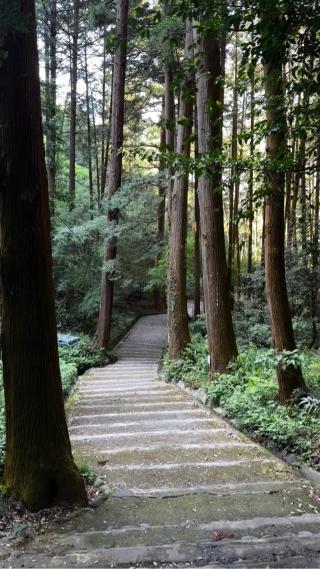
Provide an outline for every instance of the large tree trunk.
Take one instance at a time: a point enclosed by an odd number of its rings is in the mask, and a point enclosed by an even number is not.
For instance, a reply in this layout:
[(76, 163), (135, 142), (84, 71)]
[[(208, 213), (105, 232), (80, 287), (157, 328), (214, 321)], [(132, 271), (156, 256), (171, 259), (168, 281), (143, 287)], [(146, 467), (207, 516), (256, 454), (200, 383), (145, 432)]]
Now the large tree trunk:
[[(229, 363), (235, 359), (237, 351), (232, 319), (229, 293), (228, 276), (225, 247), (222, 192), (221, 187), (221, 169), (220, 165), (212, 164), (207, 170), (203, 171), (199, 179), (200, 224), (203, 249), (203, 265), (205, 304), (207, 324), (209, 351), (211, 363), (211, 372), (221, 372), (225, 371)], [(207, 158), (213, 152), (221, 152), (222, 142), (222, 98), (220, 77), (221, 73), (220, 46), (215, 32), (209, 31), (201, 33), (200, 37), (196, 37), (197, 47), (196, 63), (197, 67), (197, 102), (199, 157)]]
[[(284, 112), (285, 105), (282, 75), (282, 46), (275, 47), (277, 42), (272, 43), (270, 36), (270, 29), (277, 30), (280, 26), (278, 7), (274, 5), (269, 5), (266, 0), (262, 20), (262, 29), (266, 28), (264, 52), (264, 70), (265, 92), (267, 102), (266, 113), (268, 132), (266, 143), (266, 153), (270, 166), (265, 178), (265, 183), (267, 192), (265, 214), (265, 264), (266, 288), (273, 345), (276, 350), (280, 352), (286, 350), (291, 351), (296, 348), (288, 299), (285, 272), (284, 247), (284, 213), (285, 173), (280, 169), (286, 152), (286, 118)], [(290, 399), (294, 390), (305, 386), (300, 368), (289, 366), (284, 370), (280, 365), (277, 370), (280, 400), (284, 402)]]
[(75, 173), (76, 151), (76, 132), (77, 110), (77, 92), (78, 70), (78, 51), (79, 29), (79, 12), (80, 4), (79, 0), (73, 0), (73, 25), (71, 47), (70, 86), (71, 84), (70, 95), (70, 118), (69, 153), (69, 206), (71, 211), (75, 205), (75, 192), (76, 182)]
[(29, 31), (11, 31), (1, 42), (6, 55), (1, 64), (0, 79), (0, 141), (2, 157), (0, 164), (1, 188), (0, 193), (1, 267), (4, 301), (2, 329), (3, 371), (5, 398), (7, 435), (4, 482), (11, 492), (29, 508), (35, 510), (60, 502), (86, 504), (86, 495), (83, 482), (73, 461), (66, 422), (59, 369), (50, 241), (48, 189), (42, 131), (34, 0), (21, 0), (18, 4), (20, 12), (19, 17)]
[[(118, 41), (114, 59), (113, 86), (112, 118), (111, 123), (111, 143), (112, 153), (110, 158), (109, 177), (109, 199), (113, 196), (121, 186), (122, 172), (122, 155), (124, 115), (125, 82), (126, 68), (127, 34), (129, 0), (117, 0), (117, 35)], [(112, 277), (109, 272), (103, 269), (101, 288), (100, 306), (96, 337), (96, 345), (106, 349), (109, 344), (111, 332), (114, 287)], [(105, 246), (104, 263), (105, 264), (116, 259), (117, 251), (117, 245), (115, 237), (111, 237), (111, 239), (107, 239)], [(110, 229), (118, 223), (118, 210), (108, 210), (108, 224)]]
[[(167, 290), (169, 357), (178, 360), (190, 340), (190, 335), (188, 325), (187, 298), (186, 293), (186, 267), (185, 250), (187, 230), (187, 224), (188, 172), (176, 172), (174, 183), (171, 204), (171, 223), (169, 241), (169, 257)], [(192, 127), (194, 79), (190, 70), (186, 68), (184, 79), (182, 83), (179, 110), (179, 116), (177, 132), (177, 146), (176, 151), (178, 156), (188, 159), (190, 154)], [(185, 64), (190, 67), (191, 47), (193, 40), (191, 23), (187, 23), (185, 46)]]

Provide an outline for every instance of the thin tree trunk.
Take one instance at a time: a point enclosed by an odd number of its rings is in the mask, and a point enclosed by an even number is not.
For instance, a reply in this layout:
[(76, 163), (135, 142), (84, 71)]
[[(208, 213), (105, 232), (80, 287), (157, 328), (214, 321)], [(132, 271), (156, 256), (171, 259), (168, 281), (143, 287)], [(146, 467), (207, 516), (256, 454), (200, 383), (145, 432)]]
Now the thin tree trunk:
[(87, 51), (86, 45), (84, 50), (85, 68), (85, 76), (86, 98), (86, 103), (87, 125), (87, 154), (88, 160), (89, 182), (89, 186), (90, 208), (94, 207), (93, 206), (93, 195), (94, 191), (93, 182), (92, 154), (92, 140), (91, 131), (90, 108), (89, 80), (88, 72)]
[(198, 177), (199, 176), (195, 175), (194, 196), (194, 308), (193, 317), (196, 318), (200, 314), (201, 310), (201, 262), (200, 239), (200, 214), (199, 207), (198, 184)]
[[(220, 166), (212, 165), (209, 172), (202, 172), (199, 181), (200, 224), (202, 239), (205, 304), (211, 372), (222, 372), (226, 370), (230, 362), (234, 360), (237, 354), (237, 350), (232, 320), (229, 292), (224, 233), (223, 206), (221, 187), (222, 175)], [(221, 74), (220, 43), (215, 32), (211, 31), (202, 31), (200, 37), (195, 37), (198, 52), (196, 56), (197, 78), (197, 102), (199, 157), (206, 157), (214, 151), (222, 152), (222, 95), (220, 78)]]
[(86, 495), (83, 482), (73, 461), (65, 416), (59, 366), (52, 272), (51, 246), (50, 242), (48, 189), (41, 119), (40, 89), (36, 35), (35, 5), (33, 0), (20, 0), (17, 5), (19, 10), (19, 21), (27, 26), (20, 31), (12, 29), (11, 33), (2, 38), (2, 48), (6, 55), (1, 64), (0, 83), (0, 141), (2, 157), (0, 165), (1, 175), (0, 208), (0, 257), (4, 304), (2, 328), (3, 372), (5, 399), (7, 437), (4, 483), (7, 488), (30, 509), (37, 510), (61, 502), (86, 504)]
[[(183, 171), (175, 174), (171, 205), (171, 223), (169, 241), (169, 252), (167, 294), (168, 316), (168, 333), (169, 355), (170, 359), (178, 359), (190, 341), (190, 335), (188, 325), (187, 298), (186, 293), (186, 266), (185, 249), (187, 230), (187, 223), (188, 173)], [(193, 102), (192, 96), (194, 83), (193, 75), (187, 68), (181, 87), (179, 118), (177, 132), (177, 155), (186, 159), (190, 157), (191, 138), (192, 130)], [(191, 48), (193, 39), (191, 23), (187, 22), (184, 61), (190, 68)]]
[[(159, 200), (157, 216), (157, 236), (159, 245), (163, 242), (165, 234), (165, 223), (166, 201), (166, 190), (164, 184), (165, 167), (163, 157), (161, 156), (159, 164), (159, 183), (158, 192)], [(156, 311), (166, 311), (166, 303), (165, 292), (158, 287), (156, 287), (154, 291), (154, 304)], [(166, 145), (165, 118), (165, 113), (164, 98), (163, 96), (162, 110), (160, 128), (160, 152), (161, 154), (165, 153)], [(155, 260), (155, 265), (157, 266), (159, 259), (159, 254)]]
[[(106, 30), (106, 25), (104, 29), (103, 50), (102, 81), (102, 109), (101, 118), (102, 122), (101, 129), (102, 134), (101, 141), (101, 173), (100, 188), (103, 181), (103, 176), (105, 176), (104, 172), (105, 158), (105, 134), (106, 112), (106, 57), (107, 53)], [(100, 194), (98, 197), (98, 201), (100, 201)], [(105, 180), (104, 185), (105, 187)]]
[(166, 131), (166, 148), (169, 159), (169, 163), (167, 166), (167, 174), (166, 172), (168, 186), (167, 189), (167, 205), (168, 225), (170, 230), (171, 208), (172, 197), (174, 181), (174, 173), (173, 168), (170, 162), (170, 156), (173, 156), (175, 144), (175, 106), (173, 84), (173, 76), (172, 65), (168, 64), (165, 69), (165, 109)]
[(47, 134), (48, 139), (47, 143), (48, 155), (47, 167), (49, 194), (51, 210), (52, 215), (54, 212), (54, 201), (56, 190), (56, 179), (57, 127), (56, 123), (57, 117), (57, 88), (56, 84), (57, 72), (57, 4), (56, 0), (50, 0), (49, 4), (50, 8), (50, 24), (49, 47), (50, 67), (49, 110), (48, 114), (49, 122), (49, 126)]
[[(114, 62), (113, 85), (113, 95), (111, 129), (111, 140), (112, 154), (110, 159), (109, 178), (109, 199), (117, 192), (121, 185), (122, 173), (122, 155), (124, 116), (125, 82), (126, 69), (127, 35), (129, 0), (117, 0), (117, 34), (118, 42), (115, 54)], [(109, 344), (111, 332), (114, 287), (112, 277), (107, 270), (103, 270), (101, 288), (100, 306), (96, 337), (96, 345), (106, 349)], [(115, 237), (113, 236), (105, 243), (104, 264), (116, 260), (117, 250), (117, 245)], [(111, 231), (118, 222), (118, 210), (108, 209), (108, 224)]]
[(75, 205), (75, 195), (76, 179), (75, 175), (76, 157), (76, 132), (77, 110), (77, 91), (78, 69), (78, 51), (79, 29), (79, 18), (80, 0), (73, 0), (73, 24), (71, 50), (70, 84), (70, 131), (69, 154), (69, 207), (71, 211)]
[(96, 178), (97, 196), (97, 200), (99, 204), (101, 194), (100, 185), (100, 174), (99, 153), (98, 148), (97, 131), (95, 115), (95, 111), (93, 94), (91, 91), (91, 98), (92, 120), (93, 135), (94, 145), (94, 154), (95, 162)]
[(232, 145), (231, 154), (232, 162), (231, 177), (229, 193), (229, 232), (228, 255), (228, 265), (229, 269), (231, 290), (233, 290), (233, 266), (234, 254), (236, 243), (236, 230), (235, 228), (238, 204), (238, 198), (236, 194), (237, 183), (236, 183), (238, 167), (236, 163), (238, 155), (238, 143), (237, 139), (238, 135), (238, 91), (237, 86), (238, 64), (238, 44), (237, 35), (236, 33), (234, 52), (234, 74), (233, 97), (232, 122)]
[[(272, 43), (269, 30), (277, 30), (280, 26), (279, 12), (277, 5), (269, 5), (266, 0), (262, 17), (262, 28), (268, 30), (267, 39), (265, 39), (268, 43), (265, 49), (264, 68), (265, 93), (267, 101), (266, 116), (269, 133), (266, 140), (266, 153), (271, 166), (265, 177), (265, 183), (267, 192), (265, 218), (265, 264), (266, 288), (273, 345), (276, 350), (280, 352), (286, 350), (291, 351), (296, 348), (289, 305), (286, 283), (284, 253), (284, 210), (285, 176), (283, 171), (279, 168), (286, 151), (286, 119), (283, 111), (285, 103), (282, 76), (282, 52), (283, 46), (276, 46), (277, 42)], [(285, 368), (278, 366), (277, 371), (279, 390), (279, 397), (282, 402), (289, 401), (295, 388), (304, 388), (305, 386), (300, 367), (289, 366)]]
[(264, 196), (263, 200), (262, 209), (262, 222), (261, 243), (261, 268), (264, 272), (265, 264), (265, 244), (266, 224), (266, 199)]
[(110, 143), (111, 131), (113, 100), (114, 76), (114, 65), (113, 63), (112, 74), (112, 81), (111, 90), (110, 103), (109, 110), (108, 125), (105, 143), (104, 161), (101, 166), (101, 183), (100, 190), (101, 198), (104, 197), (106, 185), (109, 160)]
[[(195, 172), (194, 183), (194, 310), (193, 315), (194, 319), (200, 314), (201, 310), (201, 243), (200, 220), (199, 197), (198, 193), (199, 185), (199, 179), (198, 172)], [(198, 137), (198, 125), (197, 110), (195, 107), (194, 112), (194, 134), (195, 138), (194, 145), (194, 150), (195, 158), (197, 161), (199, 156)]]
[(319, 280), (318, 276), (319, 264), (319, 225), (320, 203), (320, 140), (318, 140), (316, 152), (316, 169), (315, 190), (314, 213), (314, 224), (312, 260), (313, 278), (313, 284), (311, 294), (311, 306), (312, 328), (312, 338), (309, 349), (313, 347), (317, 339), (318, 333), (317, 325), (318, 301), (318, 294)]
[[(252, 163), (250, 166), (249, 181), (248, 204), (249, 229), (248, 244), (248, 263), (247, 268), (248, 274), (251, 274), (253, 270), (253, 227), (254, 217), (253, 202), (254, 180), (254, 168)], [(255, 81), (254, 70), (251, 80), (251, 90), (250, 113), (250, 157), (253, 162), (254, 155), (254, 135), (255, 113)]]

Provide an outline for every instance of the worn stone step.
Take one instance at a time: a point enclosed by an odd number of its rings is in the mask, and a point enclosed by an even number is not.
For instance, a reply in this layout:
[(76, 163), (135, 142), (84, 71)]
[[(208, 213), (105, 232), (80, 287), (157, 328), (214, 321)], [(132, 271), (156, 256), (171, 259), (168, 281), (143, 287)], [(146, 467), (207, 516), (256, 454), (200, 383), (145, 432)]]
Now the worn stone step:
[(173, 433), (175, 429), (180, 429), (185, 427), (189, 430), (197, 430), (199, 426), (208, 429), (225, 429), (225, 424), (218, 420), (209, 418), (204, 416), (200, 417), (188, 417), (164, 418), (160, 416), (149, 418), (136, 418), (124, 419), (121, 421), (111, 421), (106, 417), (99, 415), (95, 418), (90, 416), (84, 421), (79, 422), (76, 417), (71, 420), (70, 430), (72, 433), (81, 432), (85, 430), (89, 433), (93, 431), (96, 433), (111, 433), (114, 431), (121, 431), (124, 435), (126, 432), (133, 433), (137, 433), (142, 432), (148, 434), (154, 431), (158, 431), (164, 428), (172, 430)]
[(215, 461), (211, 463), (191, 463), (151, 465), (144, 465), (139, 468), (135, 465), (125, 469), (115, 467), (111, 468), (106, 465), (102, 467), (106, 474), (109, 481), (118, 487), (151, 489), (155, 488), (160, 489), (174, 487), (193, 485), (195, 480), (198, 486), (219, 483), (282, 480), (289, 480), (294, 478), (293, 472), (284, 465), (277, 465), (274, 460), (260, 458), (255, 460), (243, 459), (239, 459), (232, 461)]
[(83, 412), (78, 415), (74, 414), (72, 420), (77, 424), (85, 422), (91, 419), (94, 420), (112, 423), (116, 421), (127, 420), (152, 420), (150, 421), (161, 419), (167, 421), (171, 419), (182, 419), (187, 418), (206, 417), (202, 410), (197, 408), (192, 408), (186, 410), (182, 409), (178, 411), (175, 409), (168, 409), (152, 411), (142, 411), (138, 410), (134, 411), (118, 412), (104, 412), (103, 407), (101, 412), (96, 414), (92, 413), (85, 415)]
[(198, 523), (194, 520), (187, 520), (179, 525), (172, 525), (168, 524), (151, 526), (146, 523), (139, 526), (125, 526), (121, 528), (109, 527), (99, 531), (93, 530), (77, 533), (71, 532), (63, 538), (63, 543), (70, 548), (74, 548), (79, 551), (88, 549), (107, 548), (130, 547), (141, 544), (146, 547), (164, 545), (171, 543), (195, 543), (219, 541), (223, 544), (232, 544), (236, 541), (246, 542), (260, 540), (265, 542), (273, 538), (290, 540), (308, 537), (313, 538), (320, 535), (320, 516), (315, 514), (305, 514), (301, 516), (272, 517), (256, 518), (231, 522), (227, 520), (221, 520), (205, 523)]
[[(80, 435), (71, 433), (71, 439), (73, 442), (80, 441), (86, 441), (93, 445), (98, 451), (102, 444), (104, 448), (107, 441), (109, 449), (115, 446), (125, 446), (132, 445), (132, 447), (139, 446), (143, 444), (149, 446), (153, 444), (167, 444), (168, 446), (183, 442), (193, 443), (194, 442), (200, 443), (203, 441), (204, 443), (217, 441), (218, 442), (230, 441), (230, 431), (223, 429), (204, 429), (198, 428), (197, 430), (181, 429), (176, 429), (172, 430), (164, 429), (147, 433), (143, 432), (139, 433), (102, 433), (96, 434), (84, 433)], [(233, 434), (233, 439), (240, 442), (243, 440), (240, 435)]]
[(62, 555), (54, 555), (49, 557), (42, 553), (36, 556), (28, 555), (21, 556), (21, 567), (134, 567), (154, 567), (157, 563), (169, 567), (177, 566), (186, 567), (192, 565), (203, 566), (209, 563), (209, 567), (236, 567), (246, 568), (253, 567), (257, 568), (264, 567), (307, 567), (315, 569), (320, 567), (319, 553), (320, 549), (320, 535), (303, 536), (293, 539), (291, 534), (287, 536), (255, 539), (250, 537), (246, 540), (235, 540), (221, 541), (216, 543), (211, 540), (200, 542), (190, 543), (180, 542), (148, 546), (141, 544), (133, 545), (129, 547), (119, 547), (79, 550), (75, 547)]
[(85, 398), (81, 398), (74, 406), (75, 413), (79, 413), (80, 411), (87, 414), (109, 412), (123, 414), (129, 413), (133, 410), (138, 410), (146, 413), (151, 412), (173, 410), (175, 411), (189, 409), (189, 410), (198, 409), (198, 407), (194, 402), (190, 400), (186, 402), (183, 400), (169, 400), (165, 399), (154, 401), (155, 400), (142, 401), (124, 404), (118, 401), (114, 402), (110, 402), (107, 399), (104, 403), (98, 402), (88, 402)]
[(205, 445), (201, 444), (191, 444), (171, 446), (163, 446), (139, 447), (133, 448), (129, 446), (122, 449), (103, 449), (98, 452), (97, 459), (101, 462), (105, 459), (109, 465), (124, 465), (139, 464), (143, 463), (148, 464), (174, 464), (177, 460), (181, 463), (195, 462), (193, 463), (206, 462), (212, 462), (216, 460), (228, 461), (236, 459), (250, 459), (260, 457), (266, 458), (265, 453), (258, 446), (244, 443), (213, 443)]

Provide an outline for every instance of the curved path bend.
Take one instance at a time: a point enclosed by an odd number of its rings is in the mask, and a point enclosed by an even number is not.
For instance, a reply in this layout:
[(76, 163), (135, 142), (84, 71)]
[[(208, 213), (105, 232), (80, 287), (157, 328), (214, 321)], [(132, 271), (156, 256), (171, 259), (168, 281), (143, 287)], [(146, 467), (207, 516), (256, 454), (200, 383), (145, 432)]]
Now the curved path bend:
[(296, 567), (320, 568), (320, 503), (312, 498), (314, 490), (311, 483), (298, 477), (292, 469), (238, 432), (218, 416), (202, 407), (177, 387), (161, 382), (158, 377), (158, 367), (166, 339), (166, 322), (164, 316), (148, 316), (140, 319), (117, 348), (118, 360), (114, 365), (92, 370), (80, 380), (79, 394), (70, 423), (70, 433), (76, 459), (91, 463), (101, 476), (105, 476), (111, 489), (111, 496), (94, 511), (86, 511), (62, 524), (44, 537), (39, 536), (33, 542), (11, 556), (6, 567), (116, 567), (197, 566), (247, 568)]

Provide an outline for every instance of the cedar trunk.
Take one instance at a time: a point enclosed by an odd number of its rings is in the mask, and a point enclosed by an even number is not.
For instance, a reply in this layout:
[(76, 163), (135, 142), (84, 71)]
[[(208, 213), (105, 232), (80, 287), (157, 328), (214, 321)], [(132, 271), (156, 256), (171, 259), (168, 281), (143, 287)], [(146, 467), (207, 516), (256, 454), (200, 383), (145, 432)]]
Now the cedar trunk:
[[(109, 177), (109, 199), (113, 196), (121, 186), (122, 172), (122, 155), (124, 116), (125, 83), (126, 67), (127, 35), (129, 0), (118, 0), (117, 5), (117, 32), (118, 42), (114, 58), (112, 111), (111, 130), (111, 145), (112, 153), (110, 158)], [(112, 319), (114, 286), (112, 276), (108, 271), (103, 269), (102, 276), (99, 316), (96, 335), (96, 345), (106, 349), (110, 341)], [(106, 240), (104, 258), (104, 264), (116, 259), (117, 251), (117, 245), (115, 237)], [(108, 214), (108, 223), (110, 229), (118, 223), (118, 211), (109, 209)]]
[[(283, 110), (285, 106), (282, 73), (281, 48), (273, 51), (268, 42), (264, 56), (264, 69), (265, 91), (267, 105), (266, 114), (268, 129), (268, 133), (266, 141), (266, 150), (269, 168), (266, 174), (265, 183), (267, 192), (265, 211), (265, 240), (264, 238), (266, 288), (273, 345), (276, 350), (280, 352), (286, 350), (291, 351), (296, 349), (286, 285), (284, 251), (284, 239), (285, 235), (284, 214), (285, 175), (280, 165), (285, 155), (286, 149), (286, 122)], [(304, 382), (300, 368), (290, 366), (283, 370), (279, 365), (277, 370), (280, 401), (285, 402), (290, 399), (294, 390), (298, 388), (305, 388)], [(278, 29), (278, 8), (274, 6), (265, 12), (263, 18), (271, 17), (266, 21), (262, 20), (268, 31), (270, 28), (270, 18), (275, 19), (273, 29)]]
[(1, 41), (7, 56), (2, 62), (0, 76), (0, 141), (2, 157), (0, 164), (1, 175), (0, 212), (1, 244), (0, 255), (4, 307), (2, 325), (3, 371), (7, 436), (4, 482), (11, 492), (29, 508), (35, 510), (60, 502), (86, 504), (86, 495), (83, 482), (73, 461), (66, 422), (59, 368), (49, 227), (49, 203), (41, 118), (40, 88), (36, 39), (35, 8), (33, 0), (21, 0), (18, 4), (25, 31), (12, 31)]
[[(178, 359), (190, 341), (190, 335), (188, 325), (187, 298), (186, 293), (186, 267), (185, 250), (187, 230), (188, 184), (188, 172), (176, 172), (171, 201), (171, 224), (169, 240), (169, 256), (167, 289), (169, 358)], [(177, 132), (177, 155), (188, 159), (190, 155), (193, 107), (193, 74), (187, 69), (181, 88), (181, 93), (179, 109), (179, 118)], [(185, 45), (185, 60), (187, 64), (191, 55), (192, 33), (192, 27), (188, 22), (187, 27)]]
[(80, 7), (79, 0), (73, 0), (73, 26), (71, 46), (70, 80), (71, 89), (70, 92), (70, 124), (69, 157), (69, 207), (71, 211), (75, 205), (75, 197), (76, 179), (75, 175), (76, 159), (76, 132), (77, 110), (77, 92), (78, 70), (78, 51), (79, 29), (79, 13)]
[[(159, 182), (158, 193), (159, 201), (157, 213), (157, 232), (158, 244), (163, 243), (165, 235), (165, 225), (166, 203), (166, 189), (164, 183), (165, 165), (162, 155), (159, 162)], [(157, 286), (154, 291), (154, 305), (156, 310), (166, 312), (166, 295), (164, 290)], [(162, 107), (162, 112), (160, 126), (160, 152), (165, 154), (166, 143), (165, 120), (165, 102), (163, 96)], [(159, 261), (159, 256), (158, 254), (155, 260), (156, 267)]]
[[(205, 305), (207, 324), (209, 351), (211, 363), (211, 372), (223, 372), (237, 356), (237, 350), (232, 320), (229, 292), (228, 274), (225, 249), (223, 205), (221, 182), (221, 168), (218, 163), (211, 164), (201, 174), (199, 182), (200, 225), (202, 238)], [(208, 158), (212, 152), (221, 152), (222, 146), (222, 95), (221, 84), (218, 80), (221, 75), (220, 43), (215, 32), (211, 31), (204, 32), (196, 39), (198, 52), (196, 57), (197, 73), (197, 99), (199, 157)]]
[[(193, 317), (194, 319), (201, 313), (201, 251), (200, 228), (200, 215), (198, 189), (198, 172), (195, 172), (194, 185), (194, 306)], [(195, 108), (194, 113), (194, 134), (195, 138), (194, 145), (195, 158), (197, 161), (199, 155), (198, 144), (197, 127), (198, 123), (197, 118), (197, 112)]]
[(168, 183), (167, 190), (167, 204), (168, 226), (170, 231), (172, 193), (174, 182), (173, 177), (174, 173), (171, 161), (174, 152), (175, 140), (175, 106), (173, 84), (173, 76), (172, 65), (168, 64), (165, 69), (164, 77), (165, 79), (165, 112), (166, 134), (166, 149), (168, 156), (168, 162), (166, 175)]

